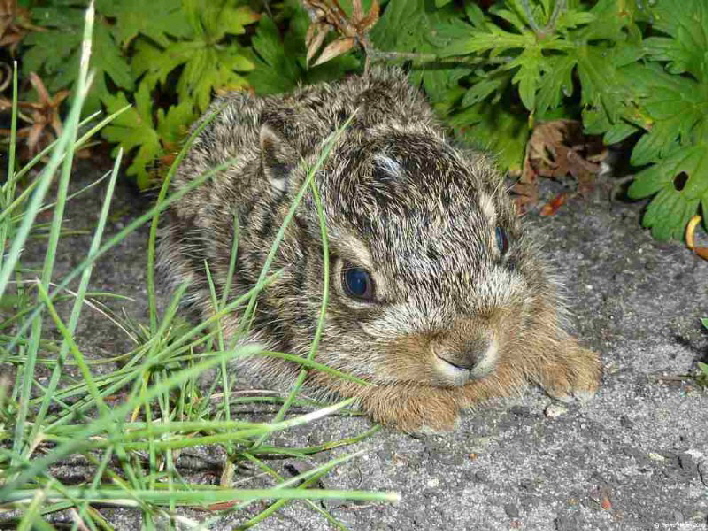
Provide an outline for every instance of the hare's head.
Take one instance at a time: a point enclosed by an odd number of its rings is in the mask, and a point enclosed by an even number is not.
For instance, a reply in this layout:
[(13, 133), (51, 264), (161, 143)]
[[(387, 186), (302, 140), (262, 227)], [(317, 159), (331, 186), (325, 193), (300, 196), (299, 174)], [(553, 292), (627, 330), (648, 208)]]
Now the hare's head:
[[(371, 128), (350, 128), (340, 138), (314, 179), (322, 199), (330, 252), (330, 288), (325, 331), (318, 350), (317, 360), (380, 383), (405, 381), (442, 386), (461, 385), (489, 374), (517, 338), (521, 337), (539, 291), (545, 289), (539, 269), (527, 247), (501, 176), (483, 154), (458, 152), (434, 131), (422, 126), (387, 124)], [(289, 322), (294, 333), (289, 346), (303, 351), (311, 338), (323, 290), (324, 269), (320, 226), (312, 194), (307, 195), (297, 213), (289, 240), (284, 247), (285, 275), (278, 290), (293, 289), (278, 318)], [(289, 151), (274, 137), (269, 139), (270, 156), (263, 159), (277, 174), (273, 192), (293, 197), (306, 177), (307, 164), (286, 163)]]

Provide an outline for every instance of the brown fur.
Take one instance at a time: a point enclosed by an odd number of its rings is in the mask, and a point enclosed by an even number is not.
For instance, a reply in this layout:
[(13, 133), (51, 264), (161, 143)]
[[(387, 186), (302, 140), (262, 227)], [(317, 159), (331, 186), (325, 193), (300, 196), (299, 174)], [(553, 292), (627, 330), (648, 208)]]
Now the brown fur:
[[(217, 99), (211, 109), (222, 109), (196, 140), (175, 176), (174, 190), (213, 167), (238, 155), (235, 163), (176, 202), (164, 219), (160, 250), (163, 270), (176, 282), (190, 281), (190, 300), (204, 316), (213, 311), (204, 266), (206, 260), (220, 298), (225, 285), (233, 236), (233, 212), (240, 221), (237, 265), (230, 299), (247, 291), (255, 282), (279, 227), (327, 138), (353, 114), (351, 126), (343, 132), (314, 181), (323, 200), (330, 250), (331, 280), (330, 303), (316, 360), (371, 381), (367, 387), (311, 371), (306, 384), (312, 390), (357, 398), (373, 419), (405, 430), (453, 428), (459, 410), (491, 397), (517, 393), (528, 382), (536, 383), (558, 399), (597, 391), (601, 369), (597, 355), (579, 346), (562, 328), (562, 310), (554, 282), (524, 232), (493, 164), (483, 153), (451, 147), (424, 100), (399, 71), (381, 69), (366, 77), (302, 88), (292, 94), (261, 97), (236, 92)], [(225, 334), (235, 341), (260, 341), (270, 348), (306, 355), (313, 336), (322, 299), (324, 268), (319, 223), (312, 195), (308, 191), (279, 248), (272, 268), (283, 274), (259, 296), (253, 328), (247, 337), (234, 337), (240, 315), (238, 311), (223, 320)], [(342, 290), (342, 266), (348, 262), (372, 272), (378, 298), (373, 302), (355, 301)], [(241, 363), (249, 372), (276, 386), (291, 383), (298, 366), (278, 359), (256, 358)], [(498, 226), (508, 235), (509, 249), (504, 255), (494, 234)]]

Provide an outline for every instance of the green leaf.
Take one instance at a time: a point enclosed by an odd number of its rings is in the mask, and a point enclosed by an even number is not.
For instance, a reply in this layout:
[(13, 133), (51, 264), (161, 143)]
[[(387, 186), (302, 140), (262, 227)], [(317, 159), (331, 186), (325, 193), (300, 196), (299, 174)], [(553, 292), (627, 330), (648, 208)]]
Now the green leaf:
[[(522, 32), (527, 29), (529, 25), (529, 21), (524, 12), (523, 8), (517, 0), (510, 0), (510, 1), (496, 4), (491, 8), (490, 12), (504, 20), (513, 26), (517, 31)], [(534, 15), (538, 15), (538, 9), (534, 10)]]
[[(102, 130), (101, 134), (107, 140), (124, 148), (126, 153), (131, 152), (133, 156), (132, 161), (126, 173), (137, 176), (138, 183), (141, 188), (147, 187), (150, 182), (150, 175), (148, 169), (163, 152), (159, 136), (155, 130), (152, 118), (152, 99), (149, 87), (145, 84), (141, 84), (138, 91), (135, 95), (135, 106), (122, 113)], [(125, 94), (121, 92), (116, 95), (108, 95), (105, 100), (108, 113), (113, 113), (129, 104)]]
[[(75, 76), (75, 70), (71, 71), (67, 65), (74, 55), (80, 44), (81, 38), (77, 27), (62, 26), (62, 30), (51, 30), (44, 32), (33, 32), (27, 35), (23, 41), (26, 47), (22, 57), (22, 65), (23, 73), (27, 76), (31, 71), (39, 74), (50, 92), (54, 92), (69, 87), (72, 83)], [(80, 19), (77, 19), (77, 24), (80, 24)], [(52, 53), (46, 52), (52, 49)]]
[(675, 150), (670, 156), (660, 159), (657, 163), (638, 173), (629, 190), (630, 197), (637, 199), (647, 197), (667, 187), (673, 187), (674, 180), (679, 174), (684, 173), (689, 177), (681, 192), (690, 199), (696, 199), (708, 192), (708, 145), (698, 145)]
[[(106, 96), (115, 91), (108, 86), (108, 77), (115, 86), (121, 89), (132, 90), (133, 84), (130, 68), (119, 47), (110, 32), (108, 27), (104, 25), (97, 25), (95, 29), (91, 67), (94, 72), (94, 81), (93, 90), (96, 94), (96, 108), (99, 100), (103, 101)], [(78, 65), (78, 54), (75, 61)]]
[(253, 86), (257, 93), (265, 94), (287, 92), (296, 87), (298, 82), (304, 77), (304, 73), (296, 58), (305, 54), (304, 45), (296, 50), (286, 48), (281, 41), (280, 34), (275, 22), (269, 17), (263, 17), (260, 21), (255, 35), (253, 39), (253, 48), (257, 55), (254, 69), (248, 76), (248, 82)]
[(580, 41), (585, 42), (605, 40), (613, 42), (622, 42), (626, 37), (625, 30), (628, 25), (632, 24), (635, 16), (633, 6), (629, 6), (629, 2), (614, 0), (599, 0), (589, 12), (594, 17), (593, 21), (579, 29), (576, 33), (576, 38)]
[[(706, 377), (708, 377), (708, 364), (702, 362), (698, 362), (698, 365), (699, 369), (703, 372)], [(701, 320), (704, 324), (704, 326), (708, 328), (708, 326), (705, 319)]]
[(520, 170), (522, 168), (526, 145), (530, 132), (528, 124), (528, 116), (521, 108), (520, 112), (509, 108), (503, 104), (490, 105), (483, 101), (450, 117), (449, 122), (455, 129), (457, 135), (472, 144), (495, 156), (498, 164), (502, 171)]
[(526, 32), (522, 34), (517, 34), (508, 32), (492, 26), (491, 31), (485, 32), (472, 31), (469, 38), (460, 40), (452, 43), (440, 52), (445, 55), (455, 55), (476, 53), (493, 50), (498, 53), (512, 49), (523, 49), (534, 45), (536, 41), (532, 32)]
[[(34, 32), (29, 34), (23, 42), (29, 47), (23, 57), (23, 70), (26, 74), (34, 70), (43, 78), (49, 90), (54, 91), (73, 87), (78, 66), (83, 23), (83, 10), (66, 7), (62, 9), (56, 8), (45, 8), (33, 13), (33, 21), (39, 24), (45, 24), (48, 30), (44, 32)], [(110, 85), (126, 90), (133, 89), (133, 81), (129, 67), (106, 22), (99, 19), (94, 28), (93, 47), (91, 58), (91, 67), (94, 72), (93, 87), (87, 98), (84, 108), (86, 114), (99, 110), (101, 101), (112, 92)]]
[[(121, 45), (126, 46), (139, 35), (143, 35), (163, 46), (168, 45), (168, 36), (179, 38), (188, 37), (191, 33), (191, 28), (182, 8), (181, 2), (173, 0), (151, 0), (147, 3), (143, 0), (98, 0), (96, 4), (97, 11), (104, 16), (114, 17), (115, 21), (112, 31), (116, 39)], [(160, 16), (151, 16), (158, 13)]]
[[(685, 225), (697, 212), (699, 204), (708, 202), (708, 142), (694, 146), (678, 149), (674, 153), (639, 173), (629, 189), (629, 197), (640, 198), (659, 192), (649, 205), (643, 220), (644, 225), (652, 228), (652, 234), (658, 239), (683, 238)], [(679, 185), (677, 179), (681, 175), (684, 181)]]
[(528, 47), (520, 54), (518, 58), (509, 64), (509, 68), (519, 67), (512, 81), (518, 85), (519, 94), (524, 105), (532, 114), (535, 110), (536, 94), (539, 86), (539, 82), (541, 75), (541, 65), (542, 59), (540, 46)]
[(655, 28), (669, 36), (671, 38), (657, 37), (649, 38), (644, 41), (645, 51), (655, 60), (668, 62), (668, 68), (670, 72), (677, 74), (689, 72), (697, 79), (708, 82), (708, 73), (705, 69), (705, 55), (708, 48), (708, 4), (702, 0), (663, 0), (652, 7)]
[(227, 35), (238, 35), (244, 33), (246, 25), (258, 20), (258, 15), (246, 6), (237, 7), (232, 0), (215, 0), (205, 7), (202, 2), (194, 0), (183, 0), (184, 16), (191, 26), (192, 32), (188, 38), (176, 40), (168, 39), (164, 46), (147, 39), (140, 39), (135, 46), (136, 52), (132, 62), (134, 77), (143, 77), (142, 81), (152, 90), (158, 83), (164, 86), (170, 74), (180, 69), (180, 74), (176, 84), (177, 97), (181, 100), (196, 100), (196, 106), (200, 111), (206, 109), (215, 90), (238, 90), (247, 87), (247, 80), (238, 73), (253, 70), (250, 51), (227, 39)]
[(204, 27), (211, 40), (222, 40), (227, 34), (234, 35), (242, 35), (246, 31), (244, 26), (252, 24), (258, 21), (259, 15), (247, 6), (236, 7), (234, 0), (221, 0), (221, 2), (215, 1), (206, 8), (202, 5), (199, 12), (203, 22)]
[(476, 3), (470, 2), (465, 2), (465, 13), (474, 27), (480, 29), (485, 29), (489, 23), (489, 20), (480, 7)]
[(612, 145), (620, 142), (639, 130), (635, 125), (627, 123), (619, 123), (610, 126), (604, 133), (603, 138), (605, 145)]
[(508, 76), (495, 75), (483, 78), (479, 78), (473, 81), (473, 85), (467, 90), (462, 100), (461, 105), (464, 107), (472, 106), (485, 99), (491, 94), (500, 91), (503, 85), (505, 85), (508, 81)]
[(189, 127), (197, 118), (197, 114), (191, 101), (185, 100), (177, 105), (170, 107), (166, 113), (164, 109), (158, 109), (156, 114), (157, 118), (157, 123), (156, 132), (163, 143), (169, 143), (176, 144), (184, 139), (188, 131)]
[(677, 239), (681, 240), (684, 235), (684, 229), (689, 220), (696, 214), (699, 201), (687, 199), (685, 195), (678, 192), (672, 187), (666, 187), (660, 191), (648, 206), (642, 221), (643, 225), (652, 229), (652, 235), (659, 240)]
[(627, 78), (634, 80), (634, 99), (642, 114), (646, 115), (649, 121), (644, 127), (649, 130), (638, 142), (632, 153), (632, 164), (641, 165), (662, 158), (679, 146), (687, 146), (699, 141), (707, 135), (704, 130), (708, 125), (708, 87), (687, 76), (679, 76), (670, 74), (657, 65), (645, 65), (625, 68)]
[(545, 58), (543, 66), (543, 72), (538, 87), (538, 92), (536, 100), (536, 106), (539, 114), (545, 114), (549, 109), (557, 107), (561, 104), (563, 97), (571, 97), (573, 90), (572, 77), (572, 73), (577, 63), (576, 58), (570, 55), (557, 55)]
[(236, 45), (216, 46), (202, 40), (173, 42), (163, 50), (145, 41), (139, 43), (133, 65), (136, 77), (145, 74), (144, 82), (151, 90), (158, 82), (164, 84), (168, 75), (179, 67), (183, 68), (176, 87), (179, 99), (195, 99), (199, 110), (205, 110), (212, 98), (212, 90), (232, 90), (245, 88), (247, 84), (246, 79), (236, 72), (253, 70), (253, 62), (242, 55), (245, 51)]
[(578, 48), (578, 74), (581, 84), (581, 102), (584, 106), (596, 108), (605, 114), (610, 123), (618, 122), (624, 101), (629, 100), (628, 89), (624, 83), (613, 61), (614, 55), (613, 51), (586, 45)]
[[(453, 3), (437, 9), (430, 0), (397, 0), (388, 4), (382, 16), (371, 32), (371, 41), (377, 49), (385, 51), (395, 51), (407, 53), (440, 54), (462, 35), (468, 25), (461, 22)], [(430, 99), (435, 103), (446, 99), (448, 90), (457, 84), (458, 79), (470, 73), (470, 69), (463, 68), (453, 69), (432, 69), (429, 65), (412, 72), (410, 78), (413, 83), (422, 83)]]
[(558, 17), (555, 26), (555, 30), (561, 32), (577, 28), (579, 26), (589, 24), (595, 21), (597, 17), (594, 13), (590, 12), (574, 10), (575, 9), (565, 9)]

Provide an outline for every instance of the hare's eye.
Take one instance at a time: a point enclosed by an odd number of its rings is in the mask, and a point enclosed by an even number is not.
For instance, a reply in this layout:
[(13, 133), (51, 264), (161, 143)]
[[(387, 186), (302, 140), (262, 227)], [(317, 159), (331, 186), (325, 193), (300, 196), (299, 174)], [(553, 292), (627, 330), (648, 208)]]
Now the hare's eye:
[(498, 248), (500, 253), (503, 255), (508, 251), (508, 240), (506, 232), (500, 227), (496, 227), (495, 231), (495, 235)]
[(373, 299), (374, 295), (374, 283), (369, 272), (361, 268), (355, 267), (349, 267), (345, 266), (342, 270), (342, 283), (345, 293), (352, 298), (369, 301)]

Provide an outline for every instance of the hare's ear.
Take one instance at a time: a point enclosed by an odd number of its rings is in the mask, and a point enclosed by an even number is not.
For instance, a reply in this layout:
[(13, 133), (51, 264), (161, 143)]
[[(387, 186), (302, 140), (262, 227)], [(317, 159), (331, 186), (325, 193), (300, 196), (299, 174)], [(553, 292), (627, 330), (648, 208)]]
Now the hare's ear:
[(296, 166), (299, 158), (294, 148), (277, 132), (267, 124), (263, 124), (260, 133), (261, 161), (263, 170), (270, 183), (274, 190), (283, 193), (287, 191), (289, 181), (291, 173)]

